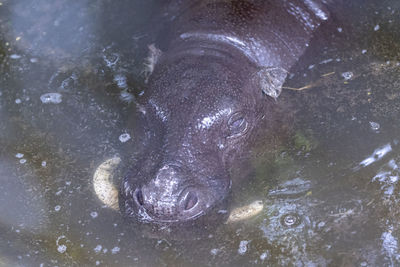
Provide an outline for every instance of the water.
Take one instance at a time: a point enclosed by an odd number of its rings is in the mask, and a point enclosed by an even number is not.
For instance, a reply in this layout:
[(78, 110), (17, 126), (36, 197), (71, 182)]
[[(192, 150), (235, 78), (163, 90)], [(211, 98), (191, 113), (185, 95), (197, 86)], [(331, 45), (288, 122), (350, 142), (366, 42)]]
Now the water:
[[(9, 266), (187, 266), (195, 265), (216, 266), (280, 265), (291, 266), (398, 266), (400, 262), (399, 195), (400, 151), (398, 141), (400, 137), (399, 104), (399, 4), (395, 1), (362, 1), (363, 9), (359, 8), (360, 2), (354, 0), (344, 13), (336, 14), (328, 34), (321, 34), (310, 45), (313, 49), (308, 51), (293, 70), (285, 87), (304, 88), (299, 91), (284, 89), (278, 102), (290, 104), (290, 112), (295, 113), (290, 136), (272, 158), (258, 155), (252, 160), (253, 170), (233, 194), (232, 206), (242, 206), (257, 200), (263, 200), (264, 210), (254, 218), (232, 224), (223, 224), (203, 238), (189, 241), (157, 238), (126, 223), (117, 212), (102, 205), (95, 196), (91, 183), (96, 167), (105, 160), (117, 155), (135, 154), (134, 140), (141, 134), (133, 131), (136, 110), (134, 99), (144, 93), (143, 63), (149, 45), (156, 39), (158, 28), (147, 23), (157, 7), (153, 1), (74, 1), (35, 1), (0, 1), (0, 265)], [(130, 162), (122, 162), (119, 172), (125, 171)]]

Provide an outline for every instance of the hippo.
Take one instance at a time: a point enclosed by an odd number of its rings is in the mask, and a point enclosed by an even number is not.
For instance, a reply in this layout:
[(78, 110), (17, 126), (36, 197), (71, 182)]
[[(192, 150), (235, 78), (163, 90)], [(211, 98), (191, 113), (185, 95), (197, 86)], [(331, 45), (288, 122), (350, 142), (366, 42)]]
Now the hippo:
[(149, 136), (149, 149), (130, 169), (124, 177), (119, 192), (119, 209), (126, 218), (146, 223), (163, 224), (190, 223), (213, 213), (224, 213), (233, 183), (229, 170), (248, 149), (262, 124), (273, 138), (275, 127), (280, 124), (277, 100), (289, 71), (308, 47), (311, 39), (321, 24), (329, 18), (327, 0), (199, 0), (195, 1), (174, 1), (166, 6), (164, 15), (170, 20), (162, 34), (162, 43), (150, 46), (151, 54), (148, 60), (147, 88), (136, 102), (145, 129), (145, 135)]

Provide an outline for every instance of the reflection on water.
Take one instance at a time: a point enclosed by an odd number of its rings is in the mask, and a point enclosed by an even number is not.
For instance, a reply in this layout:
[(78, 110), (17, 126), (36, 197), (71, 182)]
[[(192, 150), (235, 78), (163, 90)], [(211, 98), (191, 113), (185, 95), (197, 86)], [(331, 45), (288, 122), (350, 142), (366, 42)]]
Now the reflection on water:
[(138, 149), (132, 141), (141, 137), (140, 131), (134, 131), (135, 115), (134, 99), (143, 94), (143, 63), (147, 48), (155, 39), (158, 32), (157, 25), (148, 25), (150, 15), (158, 7), (151, 1), (90, 1), (0, 1), (0, 265), (43, 266), (123, 266), (142, 265), (146, 266), (181, 265), (241, 266), (249, 265), (322, 266), (396, 266), (400, 264), (399, 239), (400, 235), (399, 180), (400, 152), (397, 141), (400, 135), (399, 72), (399, 4), (395, 1), (368, 1), (360, 11), (355, 0), (343, 14), (336, 14), (333, 24), (334, 33), (324, 34), (315, 40), (290, 77), (287, 87), (304, 88), (300, 91), (285, 90), (278, 101), (288, 101), (296, 115), (293, 124), (293, 140), (284, 145), (274, 160), (261, 160), (240, 190), (233, 193), (232, 205), (243, 206), (261, 199), (264, 209), (255, 217), (229, 224), (223, 224), (203, 238), (189, 241), (155, 238), (125, 222), (117, 212), (102, 205), (94, 194), (91, 183), (96, 167), (106, 159), (119, 155), (124, 158), (117, 176), (124, 172)]

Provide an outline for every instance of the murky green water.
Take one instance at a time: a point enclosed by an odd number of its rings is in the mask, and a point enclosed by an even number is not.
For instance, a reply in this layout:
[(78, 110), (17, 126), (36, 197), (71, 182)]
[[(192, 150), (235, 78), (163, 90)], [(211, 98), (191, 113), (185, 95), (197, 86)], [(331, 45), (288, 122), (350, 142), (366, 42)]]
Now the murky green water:
[[(101, 205), (94, 194), (91, 182), (96, 167), (111, 156), (135, 154), (132, 139), (139, 138), (133, 131), (135, 106), (131, 99), (132, 95), (139, 96), (143, 88), (143, 61), (149, 44), (157, 39), (157, 25), (147, 24), (158, 9), (153, 1), (69, 1), (21, 0), (0, 2), (0, 266), (247, 266), (251, 265), (286, 266), (398, 266), (400, 262), (399, 240), (400, 236), (399, 188), (400, 166), (400, 63), (399, 3), (395, 1), (355, 1), (341, 13), (335, 15), (323, 34), (311, 42), (311, 47), (297, 65), (285, 86), (305, 89), (300, 91), (286, 89), (278, 101), (288, 104), (288, 112), (295, 112), (291, 133), (274, 157), (263, 158), (259, 152), (253, 161), (254, 169), (233, 193), (233, 206), (245, 205), (255, 200), (262, 200), (265, 208), (258, 216), (243, 222), (222, 225), (205, 238), (187, 241), (152, 238), (123, 221), (120, 214)], [(130, 162), (122, 162), (120, 172), (125, 171)], [(132, 138), (123, 143), (126, 132)]]

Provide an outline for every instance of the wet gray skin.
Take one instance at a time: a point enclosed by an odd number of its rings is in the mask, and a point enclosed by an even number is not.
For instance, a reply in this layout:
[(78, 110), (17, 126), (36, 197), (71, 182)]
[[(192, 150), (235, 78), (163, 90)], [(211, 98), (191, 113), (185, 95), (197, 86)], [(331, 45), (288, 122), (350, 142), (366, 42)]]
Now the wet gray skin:
[(172, 23), (167, 28), (167, 37), (162, 37), (168, 41), (149, 78), (148, 87), (138, 102), (146, 134), (142, 137), (150, 144), (146, 152), (131, 169), (123, 180), (120, 192), (120, 209), (126, 217), (146, 222), (165, 223), (178, 223), (195, 220), (213, 210), (226, 209), (222, 204), (228, 195), (231, 187), (230, 168), (247, 152), (260, 125), (266, 125), (271, 132), (276, 125), (278, 104), (273, 100), (278, 97), (287, 73), (307, 47), (312, 35), (322, 22), (329, 17), (322, 1), (193, 1), (178, 4), (179, 8), (167, 5), (165, 14), (171, 17)]

